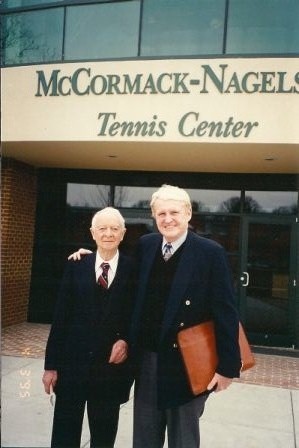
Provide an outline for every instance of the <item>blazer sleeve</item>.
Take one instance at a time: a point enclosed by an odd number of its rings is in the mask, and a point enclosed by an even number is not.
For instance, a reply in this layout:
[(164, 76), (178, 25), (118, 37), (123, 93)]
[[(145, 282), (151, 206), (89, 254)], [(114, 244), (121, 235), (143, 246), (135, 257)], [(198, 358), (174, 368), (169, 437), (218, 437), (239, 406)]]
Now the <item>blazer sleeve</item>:
[(221, 375), (232, 378), (240, 376), (241, 361), (240, 356), (240, 352), (238, 340), (239, 328), (239, 316), (236, 304), (231, 272), (226, 252), (223, 247), (218, 245), (215, 249), (212, 266), (212, 270), (211, 283), (210, 287), (212, 291), (212, 312), (215, 326), (217, 350), (219, 361), (216, 371)]
[(69, 261), (66, 266), (61, 283), (55, 308), (53, 320), (50, 331), (46, 347), (44, 368), (47, 370), (58, 370), (60, 363), (60, 357), (63, 352), (66, 337), (69, 327), (69, 323), (72, 311), (71, 289), (72, 269), (72, 261)]
[(120, 305), (119, 310), (118, 327), (118, 331), (117, 335), (118, 339), (122, 339), (129, 343), (129, 334), (132, 317), (133, 308), (134, 302), (134, 294), (136, 286), (136, 264), (132, 257), (123, 257), (125, 267), (122, 271), (121, 275), (122, 279), (120, 286), (120, 299), (119, 301)]

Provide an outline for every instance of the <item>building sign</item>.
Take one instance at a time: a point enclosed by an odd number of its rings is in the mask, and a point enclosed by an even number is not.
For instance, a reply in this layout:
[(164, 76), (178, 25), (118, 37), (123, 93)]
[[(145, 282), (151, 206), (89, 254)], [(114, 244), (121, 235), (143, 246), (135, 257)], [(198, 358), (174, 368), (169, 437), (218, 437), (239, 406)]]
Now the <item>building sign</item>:
[(12, 119), (9, 125), (3, 126), (5, 140), (85, 140), (180, 141), (284, 143), (299, 142), (297, 119), (299, 115), (298, 97), (299, 89), (299, 73), (296, 59), (248, 59), (207, 60), (161, 60), (56, 64), (41, 66), (19, 67), (3, 69), (4, 99), (4, 120)]
[(213, 89), (223, 94), (238, 94), (243, 93), (247, 94), (262, 93), (299, 93), (299, 72), (289, 75), (286, 71), (270, 72), (257, 72), (249, 71), (245, 73), (239, 73), (230, 69), (228, 64), (220, 64), (215, 68), (207, 64), (203, 64), (199, 66), (198, 78), (192, 79), (189, 72), (177, 73), (166, 72), (155, 74), (151, 73), (147, 74), (137, 73), (132, 76), (128, 73), (120, 74), (94, 74), (90, 68), (80, 67), (71, 74), (66, 75), (62, 69), (54, 69), (48, 74), (43, 70), (37, 70), (37, 85), (36, 96), (68, 96), (73, 94), (78, 96), (93, 95), (151, 95), (160, 94), (164, 95), (183, 94), (190, 94), (193, 90), (194, 94), (209, 94)]

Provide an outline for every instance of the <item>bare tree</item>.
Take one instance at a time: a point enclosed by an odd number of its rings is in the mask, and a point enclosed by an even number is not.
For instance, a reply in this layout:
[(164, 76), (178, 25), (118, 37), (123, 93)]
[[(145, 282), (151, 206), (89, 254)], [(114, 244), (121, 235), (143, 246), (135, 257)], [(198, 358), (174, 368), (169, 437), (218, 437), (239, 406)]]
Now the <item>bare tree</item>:
[(150, 200), (140, 200), (135, 204), (134, 205), (135, 208), (149, 209), (150, 207)]
[(204, 203), (201, 201), (196, 201), (192, 200), (191, 202), (192, 206), (192, 211), (194, 212), (198, 212), (209, 211), (208, 207), (206, 207)]
[(291, 214), (297, 214), (297, 212), (298, 208), (296, 203), (293, 204), (289, 206), (281, 206), (274, 209), (273, 210), (273, 214), (280, 214), (278, 215), (286, 214), (290, 215)]
[(92, 189), (90, 190), (89, 199), (88, 201), (91, 206), (98, 208), (103, 208), (112, 205), (111, 202), (111, 190), (109, 185), (94, 185)]
[(90, 192), (90, 196), (89, 200), (91, 205), (99, 208), (103, 208), (108, 206), (112, 206), (117, 208), (119, 207), (123, 207), (128, 195), (127, 188), (125, 187), (117, 187), (117, 189), (109, 185), (94, 185)]
[[(231, 197), (221, 203), (218, 210), (219, 212), (230, 213), (240, 213), (241, 209), (241, 201), (240, 197)], [(249, 196), (246, 196), (244, 202), (244, 206), (243, 211), (246, 213), (255, 213), (262, 212), (263, 210), (256, 200)]]
[(29, 29), (24, 27), (20, 14), (15, 14), (8, 17), (2, 16), (1, 21), (1, 59), (5, 59), (5, 63), (8, 64), (23, 61), (25, 52), (28, 51), (36, 51), (39, 47), (37, 43), (37, 39)]
[(119, 207), (123, 207), (128, 198), (128, 188), (126, 187), (118, 186), (116, 190), (115, 188), (114, 201), (114, 205), (116, 208)]

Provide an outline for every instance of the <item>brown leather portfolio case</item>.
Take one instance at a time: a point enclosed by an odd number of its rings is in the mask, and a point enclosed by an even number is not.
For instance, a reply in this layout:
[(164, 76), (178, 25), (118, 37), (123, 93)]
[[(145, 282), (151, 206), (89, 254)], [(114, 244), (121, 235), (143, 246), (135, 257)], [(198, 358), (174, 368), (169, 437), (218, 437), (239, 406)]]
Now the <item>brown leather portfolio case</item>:
[[(193, 393), (197, 395), (205, 391), (215, 372), (218, 363), (218, 359), (213, 321), (208, 321), (201, 324), (182, 330), (178, 334), (178, 343), (183, 358), (187, 373)], [(239, 341), (242, 365), (241, 371), (247, 370), (255, 365), (255, 360), (243, 328), (240, 322), (239, 327)]]

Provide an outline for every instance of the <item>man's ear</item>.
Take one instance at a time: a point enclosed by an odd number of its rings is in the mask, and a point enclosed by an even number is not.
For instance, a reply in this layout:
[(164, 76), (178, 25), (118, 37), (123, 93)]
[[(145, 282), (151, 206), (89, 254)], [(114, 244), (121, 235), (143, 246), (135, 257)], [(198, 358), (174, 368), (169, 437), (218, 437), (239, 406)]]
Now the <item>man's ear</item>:
[(94, 232), (92, 227), (91, 226), (90, 230), (93, 240), (95, 240)]
[(188, 221), (189, 222), (191, 220), (192, 216), (192, 208), (189, 208), (188, 206), (187, 211), (188, 216), (189, 214)]
[(124, 228), (121, 241), (123, 240), (127, 229), (125, 228)]

